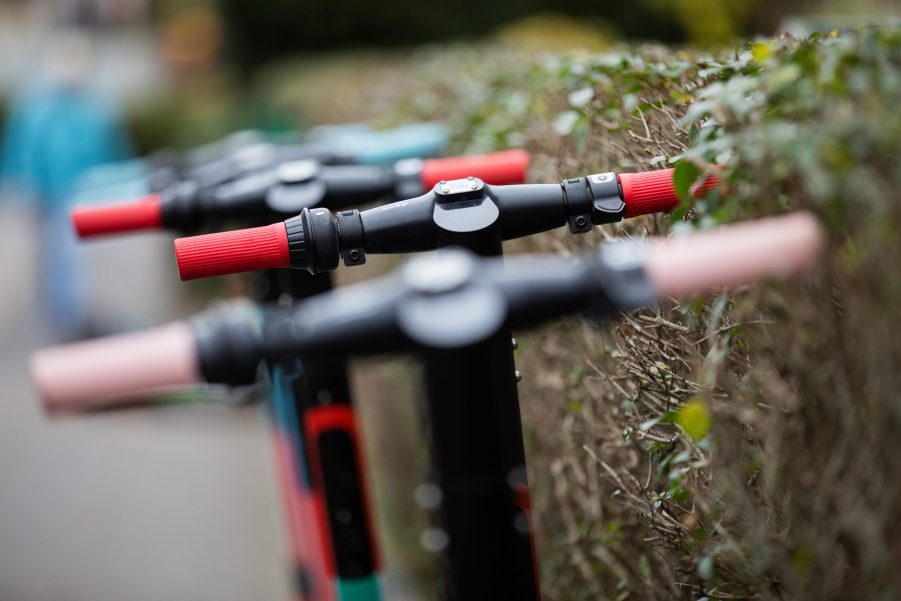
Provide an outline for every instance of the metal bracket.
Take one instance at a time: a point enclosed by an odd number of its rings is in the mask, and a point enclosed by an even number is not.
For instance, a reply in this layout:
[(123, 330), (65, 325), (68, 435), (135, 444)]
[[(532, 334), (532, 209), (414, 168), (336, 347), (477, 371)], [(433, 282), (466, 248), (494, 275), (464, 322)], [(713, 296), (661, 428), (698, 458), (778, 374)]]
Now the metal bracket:
[(621, 221), (624, 216), (626, 205), (622, 199), (618, 181), (615, 173), (609, 172), (590, 175), (586, 179), (592, 198), (592, 208), (591, 212), (592, 222), (599, 225)]

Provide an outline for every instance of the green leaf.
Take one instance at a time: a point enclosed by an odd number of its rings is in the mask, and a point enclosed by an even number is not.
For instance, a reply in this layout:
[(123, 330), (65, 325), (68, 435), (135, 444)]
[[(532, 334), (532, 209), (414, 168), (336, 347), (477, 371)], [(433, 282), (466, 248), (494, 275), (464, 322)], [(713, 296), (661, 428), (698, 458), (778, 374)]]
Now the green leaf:
[(568, 99), (570, 106), (577, 109), (585, 107), (594, 97), (595, 93), (593, 88), (589, 87), (584, 87), (569, 94)]
[(646, 554), (642, 554), (639, 559), (639, 569), (641, 573), (645, 579), (649, 579), (651, 575), (651, 569), (650, 562)]
[(679, 410), (677, 418), (677, 423), (693, 440), (698, 441), (704, 438), (710, 430), (711, 422), (711, 417), (706, 404), (703, 400), (697, 399), (691, 401), (686, 404)]
[(573, 130), (579, 118), (579, 114), (574, 111), (563, 111), (555, 119), (553, 123), (553, 128), (558, 135), (565, 136), (569, 135)]
[(770, 84), (774, 90), (779, 90), (795, 84), (796, 82), (803, 74), (802, 68), (797, 64), (788, 64), (779, 68), (770, 78)]
[(690, 190), (691, 186), (697, 179), (701, 172), (700, 168), (688, 161), (680, 161), (675, 168), (673, 177), (675, 189), (679, 197), (683, 202), (690, 203), (694, 200)]
[(576, 385), (581, 381), (585, 374), (586, 370), (584, 366), (580, 364), (575, 364), (569, 371), (566, 377), (568, 384), (572, 385)]

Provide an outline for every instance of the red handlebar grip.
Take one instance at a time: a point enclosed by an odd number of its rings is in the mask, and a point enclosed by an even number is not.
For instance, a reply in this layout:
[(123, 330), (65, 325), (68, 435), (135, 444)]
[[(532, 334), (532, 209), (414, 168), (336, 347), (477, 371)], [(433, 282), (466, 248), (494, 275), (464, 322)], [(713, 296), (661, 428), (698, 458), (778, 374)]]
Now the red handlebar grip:
[[(680, 202), (673, 181), (674, 168), (667, 169), (636, 173), (625, 173), (618, 176), (626, 209), (625, 217), (633, 217), (639, 215), (670, 211)], [(696, 190), (696, 195), (700, 196), (707, 190), (715, 186), (718, 181), (716, 177), (706, 176)]]
[(526, 173), (530, 160), (529, 154), (520, 148), (505, 151), (476, 155), (435, 159), (428, 159), (424, 161), (420, 179), (425, 189), (429, 190), (439, 181), (465, 178), (471, 176), (477, 177), (489, 184), (500, 185), (521, 183), (525, 181)]
[(182, 281), (227, 274), (275, 268), (286, 268), (290, 266), (288, 240), (285, 225), (281, 222), (272, 225), (176, 239), (174, 244), (179, 275)]
[(197, 383), (200, 379), (195, 338), (188, 323), (178, 322), (163, 327), (45, 349), (35, 353), (31, 360), (31, 375), (45, 409), (51, 412), (66, 412), (92, 410), (130, 404), (140, 397)]
[(74, 208), (71, 213), (71, 218), (77, 233), (80, 238), (137, 230), (150, 229), (157, 229), (162, 227), (162, 201), (160, 195), (152, 194), (140, 199), (128, 202), (79, 207)]

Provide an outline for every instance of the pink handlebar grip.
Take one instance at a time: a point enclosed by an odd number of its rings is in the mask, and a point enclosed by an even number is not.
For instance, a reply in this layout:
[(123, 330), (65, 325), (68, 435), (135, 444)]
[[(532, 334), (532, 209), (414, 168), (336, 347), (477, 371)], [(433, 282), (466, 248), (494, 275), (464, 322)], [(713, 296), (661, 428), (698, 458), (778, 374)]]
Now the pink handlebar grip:
[(425, 189), (429, 190), (439, 181), (465, 178), (471, 176), (477, 177), (489, 184), (500, 185), (521, 183), (525, 181), (526, 173), (530, 160), (529, 154), (519, 148), (505, 151), (476, 155), (424, 160), (421, 175), (421, 180)]
[(158, 229), (162, 227), (162, 200), (158, 194), (152, 194), (142, 198), (127, 202), (78, 207), (74, 208), (71, 213), (71, 218), (78, 236), (82, 238), (137, 230), (152, 229)]
[(199, 381), (196, 345), (190, 326), (182, 321), (143, 332), (114, 336), (40, 350), (33, 355), (31, 361), (31, 375), (45, 409), (50, 412), (71, 412), (92, 410), (130, 404), (136, 399), (149, 394), (194, 384)]
[(816, 218), (806, 211), (782, 217), (768, 218), (742, 224), (723, 227), (714, 231), (701, 233), (684, 238), (651, 242), (645, 261), (645, 272), (659, 296), (679, 297), (689, 294), (706, 292), (720, 287), (748, 283), (769, 277), (784, 277), (801, 271), (813, 264), (824, 244), (824, 234)]
[[(626, 205), (625, 217), (630, 217), (668, 211), (674, 208), (680, 201), (674, 185), (673, 178), (674, 168), (667, 169), (636, 173), (626, 173), (618, 175), (624, 201)], [(712, 176), (706, 176), (697, 187), (695, 194), (700, 197), (707, 190), (715, 186), (718, 182), (717, 178)]]
[(184, 281), (227, 274), (275, 268), (286, 268), (290, 266), (290, 260), (287, 233), (284, 223), (280, 222), (272, 225), (176, 239), (174, 244), (177, 264), (180, 278)]

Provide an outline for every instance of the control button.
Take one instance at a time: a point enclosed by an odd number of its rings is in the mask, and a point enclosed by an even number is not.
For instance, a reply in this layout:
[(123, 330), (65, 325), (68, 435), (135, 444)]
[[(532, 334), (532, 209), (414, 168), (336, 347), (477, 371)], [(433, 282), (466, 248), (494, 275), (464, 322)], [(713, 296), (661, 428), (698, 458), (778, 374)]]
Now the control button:
[(408, 262), (403, 269), (403, 279), (411, 289), (428, 294), (436, 294), (453, 290), (459, 288), (469, 281), (475, 269), (474, 261), (468, 254), (461, 252), (447, 251), (434, 255), (416, 257)]
[(478, 178), (471, 176), (467, 178), (452, 180), (443, 180), (436, 184), (434, 190), (439, 196), (446, 197), (451, 197), (462, 196), (467, 197), (476, 192), (479, 196), (484, 187), (484, 182)]

